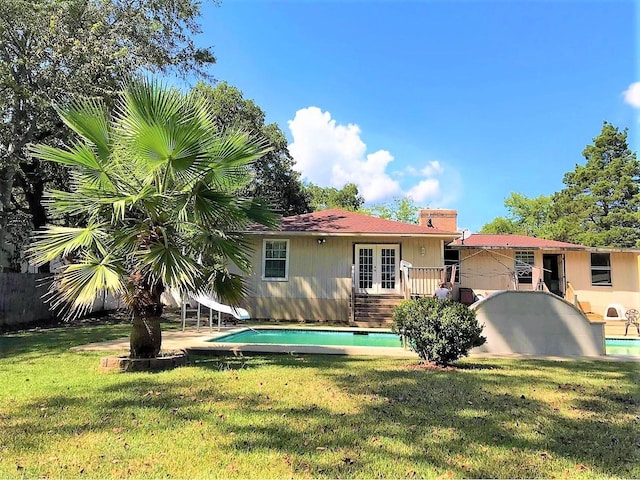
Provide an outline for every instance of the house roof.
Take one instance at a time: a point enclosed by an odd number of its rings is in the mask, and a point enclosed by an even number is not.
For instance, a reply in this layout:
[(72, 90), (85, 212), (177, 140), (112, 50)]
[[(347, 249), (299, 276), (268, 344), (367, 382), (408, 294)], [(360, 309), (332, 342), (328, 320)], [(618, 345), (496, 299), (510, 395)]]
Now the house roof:
[(364, 214), (337, 209), (330, 209), (321, 211), (282, 218), (280, 228), (276, 230), (271, 230), (259, 225), (253, 227), (246, 233), (265, 234), (279, 234), (283, 233), (304, 235), (309, 234), (316, 235), (320, 234), (331, 235), (370, 235), (393, 236), (438, 236), (452, 239), (459, 236), (459, 232), (451, 232), (423, 226), (379, 218)]
[(477, 248), (492, 249), (519, 248), (548, 250), (552, 249), (557, 250), (589, 250), (592, 248), (581, 245), (515, 234), (473, 234), (468, 237), (463, 239), (459, 238), (452, 242), (449, 246), (461, 248)]

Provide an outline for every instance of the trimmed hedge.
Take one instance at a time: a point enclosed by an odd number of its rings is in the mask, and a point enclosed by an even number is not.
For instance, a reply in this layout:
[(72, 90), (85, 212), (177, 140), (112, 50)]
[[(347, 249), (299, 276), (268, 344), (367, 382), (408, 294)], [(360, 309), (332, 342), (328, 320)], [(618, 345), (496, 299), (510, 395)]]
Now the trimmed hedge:
[(441, 300), (430, 297), (424, 297), (414, 300), (405, 300), (395, 308), (393, 316), (393, 331), (405, 336), (409, 345), (422, 359), (438, 365), (447, 365), (468, 354), (470, 349), (486, 343), (486, 337), (481, 335), (484, 325), (480, 325), (476, 318), (475, 311), (470, 309), (464, 304), (450, 300)]

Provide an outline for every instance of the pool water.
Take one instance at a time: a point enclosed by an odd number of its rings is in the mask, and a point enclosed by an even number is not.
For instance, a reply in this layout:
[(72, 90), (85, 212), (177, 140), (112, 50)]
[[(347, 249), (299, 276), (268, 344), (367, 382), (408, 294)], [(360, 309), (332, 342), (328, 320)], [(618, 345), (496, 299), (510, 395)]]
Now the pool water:
[[(211, 342), (222, 343), (301, 345), (340, 346), (387, 347), (402, 347), (399, 335), (388, 333), (356, 331), (309, 330), (293, 329), (249, 329), (244, 331), (227, 335), (210, 340)], [(632, 338), (630, 339), (606, 339), (606, 353), (610, 355), (624, 355), (640, 357), (640, 338)]]
[(606, 339), (605, 343), (606, 349), (606, 353), (610, 355), (625, 355), (629, 356), (640, 357), (640, 338), (632, 338), (628, 339)]
[(388, 347), (402, 347), (401, 341), (398, 335), (391, 333), (348, 331), (310, 330), (286, 329), (251, 329), (210, 340), (217, 343), (247, 343), (270, 344), (299, 345), (342, 346)]

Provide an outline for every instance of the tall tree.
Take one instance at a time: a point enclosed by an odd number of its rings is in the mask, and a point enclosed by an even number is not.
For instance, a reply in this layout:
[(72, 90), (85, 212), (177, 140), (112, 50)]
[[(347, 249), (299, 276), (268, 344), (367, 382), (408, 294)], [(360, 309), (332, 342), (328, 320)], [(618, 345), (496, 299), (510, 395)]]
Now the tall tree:
[(485, 234), (525, 234), (516, 223), (512, 219), (503, 217), (496, 217), (495, 219), (488, 223), (482, 226), (478, 233)]
[(311, 210), (316, 211), (335, 208), (353, 211), (358, 211), (364, 203), (364, 199), (359, 193), (357, 186), (353, 183), (347, 183), (340, 189), (332, 187), (321, 187), (309, 182), (304, 187), (310, 198)]
[(418, 224), (420, 207), (415, 204), (409, 197), (397, 197), (392, 200), (392, 202), (382, 204), (374, 205), (371, 207), (363, 210), (372, 215), (383, 218), (408, 223)]
[(28, 231), (41, 226), (47, 221), (47, 213), (42, 204), (43, 192), (50, 187), (63, 187), (68, 181), (58, 164), (45, 164), (27, 154), (26, 145), (31, 142), (61, 146), (69, 133), (51, 106), (74, 98), (96, 96), (109, 98), (116, 93), (124, 81), (144, 71), (208, 76), (207, 67), (216, 61), (211, 50), (196, 47), (190, 36), (200, 31), (197, 22), (200, 2), (196, 0), (24, 0), (2, 0), (0, 22), (0, 230), (0, 270), (8, 253), (7, 240), (16, 245), (25, 236), (24, 227)]
[(601, 132), (582, 153), (587, 162), (583, 165), (576, 165), (575, 170), (565, 174), (563, 181), (566, 187), (554, 195), (550, 226), (551, 235), (556, 239), (592, 246), (623, 247), (640, 247), (640, 165), (635, 152), (630, 150), (627, 141), (627, 129), (621, 131), (610, 123), (604, 122)]
[(263, 145), (252, 141), (243, 133), (220, 134), (206, 105), (194, 96), (186, 96), (175, 89), (165, 89), (154, 82), (132, 83), (110, 112), (102, 102), (94, 100), (73, 103), (59, 111), (62, 118), (79, 138), (65, 149), (36, 144), (32, 151), (37, 158), (68, 167), (73, 180), (71, 192), (53, 191), (48, 198), (50, 207), (57, 214), (71, 214), (77, 216), (79, 227), (48, 226), (39, 232), (31, 249), (34, 261), (39, 264), (62, 258), (65, 262), (56, 272), (51, 288), (53, 303), (71, 317), (83, 314), (105, 292), (124, 298), (134, 317), (131, 339), (131, 358), (155, 357), (161, 348), (160, 318), (163, 308), (160, 295), (168, 287), (194, 292), (214, 292), (231, 304), (237, 304), (245, 289), (241, 277), (232, 274), (228, 267), (232, 264), (246, 272), (250, 272), (250, 248), (240, 233), (253, 221), (274, 227), (276, 217), (259, 202), (239, 194), (250, 179), (249, 165), (264, 154)]
[(534, 236), (544, 238), (550, 238), (550, 223), (549, 218), (552, 206), (552, 196), (548, 196), (542, 195), (535, 198), (529, 198), (521, 194), (512, 192), (505, 200), (504, 204), (510, 214), (507, 218), (503, 217), (498, 217), (491, 222), (483, 226), (479, 233), (499, 233), (501, 234), (508, 233)]
[(285, 216), (311, 212), (309, 198), (303, 188), (299, 173), (293, 169), (294, 161), (288, 150), (286, 137), (276, 123), (265, 124), (265, 113), (251, 100), (245, 99), (241, 91), (225, 82), (219, 83), (215, 87), (200, 81), (194, 88), (194, 92), (203, 96), (208, 102), (213, 113), (216, 124), (221, 131), (240, 129), (248, 132), (257, 139), (266, 139), (269, 148), (267, 153), (254, 164), (255, 175), (254, 180), (249, 186), (248, 194), (268, 199), (272, 202), (274, 208)]

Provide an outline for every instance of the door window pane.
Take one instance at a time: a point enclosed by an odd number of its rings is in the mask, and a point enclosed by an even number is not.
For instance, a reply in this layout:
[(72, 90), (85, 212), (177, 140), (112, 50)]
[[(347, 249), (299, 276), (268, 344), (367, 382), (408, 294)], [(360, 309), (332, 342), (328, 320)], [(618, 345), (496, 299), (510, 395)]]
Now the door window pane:
[(396, 252), (395, 248), (381, 248), (381, 288), (386, 289), (395, 289), (396, 269)]
[(370, 289), (373, 285), (373, 248), (359, 248), (359, 273), (358, 284), (359, 288)]

